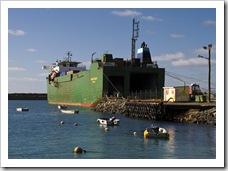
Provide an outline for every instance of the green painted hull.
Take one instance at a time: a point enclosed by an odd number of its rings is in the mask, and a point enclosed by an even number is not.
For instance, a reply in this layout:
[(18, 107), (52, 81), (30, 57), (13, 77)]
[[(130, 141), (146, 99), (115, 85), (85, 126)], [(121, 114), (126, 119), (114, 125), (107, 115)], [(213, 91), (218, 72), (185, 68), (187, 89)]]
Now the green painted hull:
[(102, 96), (102, 90), (103, 74), (101, 69), (98, 69), (98, 64), (94, 63), (89, 71), (82, 71), (78, 73), (74, 74), (65, 75), (65, 76), (56, 77), (54, 81), (57, 85), (56, 87), (51, 84), (49, 84), (49, 81), (47, 77), (47, 80), (48, 102), (51, 104), (63, 104), (67, 105), (84, 106), (95, 106)]

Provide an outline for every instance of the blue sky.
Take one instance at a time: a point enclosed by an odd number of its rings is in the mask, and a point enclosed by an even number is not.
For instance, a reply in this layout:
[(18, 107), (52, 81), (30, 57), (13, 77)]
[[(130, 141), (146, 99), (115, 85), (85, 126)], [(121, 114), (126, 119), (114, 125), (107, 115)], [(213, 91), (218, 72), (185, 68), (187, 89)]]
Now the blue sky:
[(189, 8), (186, 4), (186, 8), (154, 8), (150, 7), (146, 8), (60, 8), (9, 8), (8, 13), (8, 93), (46, 93), (46, 87), (45, 78), (49, 72), (41, 69), (43, 65), (49, 65), (57, 60), (62, 60), (66, 55), (66, 51), (71, 51), (73, 55), (72, 60), (81, 61), (88, 69), (92, 52), (96, 52), (95, 58), (99, 58), (101, 54), (107, 52), (112, 53), (114, 57), (121, 57), (125, 59), (130, 59), (131, 51), (132, 20), (134, 18), (139, 21), (139, 37), (136, 43), (136, 49), (140, 47), (141, 43), (145, 41), (150, 49), (153, 61), (157, 61), (159, 67), (166, 69), (165, 86), (171, 86), (184, 85), (184, 82), (180, 81), (169, 76), (171, 75), (187, 82), (185, 84), (194, 83), (198, 83), (206, 92), (208, 81), (208, 60), (196, 57), (199, 54), (208, 58), (208, 51), (202, 48), (212, 43), (211, 56), (211, 84), (212, 92), (216, 87), (216, 8)]

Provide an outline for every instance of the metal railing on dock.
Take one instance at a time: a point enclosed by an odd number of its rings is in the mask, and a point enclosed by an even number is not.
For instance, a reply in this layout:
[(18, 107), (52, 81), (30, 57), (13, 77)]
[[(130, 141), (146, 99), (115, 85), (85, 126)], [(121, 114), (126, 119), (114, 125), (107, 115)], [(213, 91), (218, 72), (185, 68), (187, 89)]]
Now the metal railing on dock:
[(143, 90), (139, 90), (141, 91), (132, 91), (130, 94), (130, 96), (134, 98), (135, 99), (143, 99), (141, 100), (146, 99), (162, 99), (163, 95), (163, 92), (161, 91)]

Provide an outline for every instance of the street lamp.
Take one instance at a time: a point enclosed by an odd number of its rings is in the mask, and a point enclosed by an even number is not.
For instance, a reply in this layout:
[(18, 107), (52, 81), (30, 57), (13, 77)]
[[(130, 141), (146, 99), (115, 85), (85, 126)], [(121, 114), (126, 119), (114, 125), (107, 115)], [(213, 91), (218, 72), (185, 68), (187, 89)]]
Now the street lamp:
[(198, 55), (198, 57), (203, 58), (208, 60), (208, 102), (210, 102), (211, 90), (210, 86), (211, 78), (211, 66), (210, 61), (211, 63), (210, 59), (211, 61), (211, 52), (212, 44), (208, 44), (208, 46), (206, 46), (202, 47), (206, 50), (208, 50), (208, 58), (206, 57), (204, 57), (200, 55)]
[(95, 51), (93, 54), (92, 52), (91, 59), (91, 63), (93, 63), (93, 57), (96, 53)]

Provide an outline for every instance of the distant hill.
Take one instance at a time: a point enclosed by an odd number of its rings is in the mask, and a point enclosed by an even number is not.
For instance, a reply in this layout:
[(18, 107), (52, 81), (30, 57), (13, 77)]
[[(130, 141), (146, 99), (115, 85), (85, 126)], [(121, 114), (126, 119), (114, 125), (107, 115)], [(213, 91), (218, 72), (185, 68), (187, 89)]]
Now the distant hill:
[(10, 93), (12, 94), (8, 94), (8, 100), (47, 100), (47, 94), (45, 93)]

